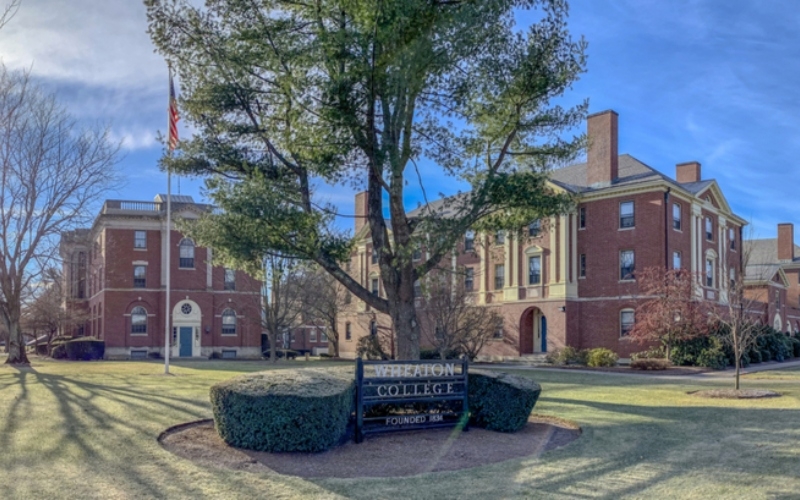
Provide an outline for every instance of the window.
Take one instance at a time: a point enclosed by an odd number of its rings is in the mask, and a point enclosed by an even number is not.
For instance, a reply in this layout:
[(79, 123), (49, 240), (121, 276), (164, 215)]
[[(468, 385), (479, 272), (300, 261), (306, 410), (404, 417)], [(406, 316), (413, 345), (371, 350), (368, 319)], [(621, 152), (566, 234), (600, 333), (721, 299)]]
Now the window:
[(634, 252), (633, 250), (626, 250), (620, 252), (620, 280), (634, 280), (634, 275), (635, 267)]
[(191, 239), (185, 238), (181, 240), (179, 247), (179, 268), (194, 268), (195, 247), (194, 243)]
[(579, 210), (579, 228), (583, 230), (586, 226), (586, 208), (582, 206)]
[(728, 235), (730, 243), (730, 250), (736, 250), (736, 243), (735, 232), (734, 228), (729, 228), (728, 233)]
[(714, 263), (712, 259), (706, 259), (706, 287), (714, 287)]
[(541, 284), (541, 256), (533, 256), (529, 258), (529, 284)]
[(134, 288), (146, 288), (146, 266), (142, 265), (135, 265), (133, 269), (133, 284)]
[(502, 339), (504, 336), (504, 325), (502, 319), (500, 319), (495, 329), (493, 336), (496, 339)]
[(147, 334), (147, 313), (145, 309), (141, 306), (137, 306), (132, 309), (131, 314), (131, 334)]
[(352, 323), (348, 322), (345, 325), (345, 339), (349, 341), (352, 340), (352, 335), (351, 324)]
[(312, 342), (316, 343), (317, 341), (317, 334), (316, 330), (311, 330), (309, 334), (309, 341)]
[(474, 291), (474, 268), (469, 267), (465, 269), (465, 290), (469, 292)]
[(705, 220), (705, 225), (706, 239), (709, 241), (713, 241), (713, 225), (712, 221), (710, 217), (706, 217)]
[(475, 234), (473, 230), (470, 230), (466, 231), (465, 236), (464, 247), (465, 251), (470, 251), (474, 250), (474, 242)]
[(681, 252), (677, 251), (673, 251), (673, 269), (681, 269)]
[(345, 291), (344, 294), (344, 304), (350, 304), (352, 299), (351, 293), (347, 291)]
[(625, 337), (629, 335), (633, 328), (635, 323), (635, 315), (634, 310), (630, 309), (625, 309), (620, 312), (620, 336)]
[(222, 335), (236, 335), (236, 324), (237, 320), (235, 311), (229, 308), (223, 311), (222, 316)]
[(634, 209), (634, 201), (628, 201), (626, 202), (620, 202), (620, 221), (619, 228), (631, 228), (635, 226)]
[(504, 287), (504, 264), (499, 264), (495, 266), (495, 289), (498, 290)]
[(235, 290), (235, 269), (224, 268), (224, 290)]
[(372, 250), (371, 259), (371, 263), (373, 264), (377, 264), (378, 262), (378, 254), (376, 249), (374, 247)]
[(419, 280), (415, 280), (413, 284), (413, 295), (416, 299), (417, 298), (422, 296), (421, 285)]
[(320, 342), (328, 342), (328, 338), (325, 332), (320, 332)]
[(503, 245), (505, 242), (505, 232), (501, 230), (496, 232), (495, 237), (495, 244), (499, 245)]
[(371, 320), (370, 322), (369, 329), (370, 335), (373, 337), (377, 336), (378, 330), (377, 324), (375, 320)]
[(586, 254), (582, 254), (580, 255), (579, 270), (579, 277), (583, 277), (584, 279), (586, 276)]
[(377, 278), (373, 278), (371, 281), (371, 288), (372, 294), (378, 296), (379, 294), (379, 282)]
[(672, 208), (673, 216), (673, 229), (677, 230), (681, 230), (681, 207), (679, 203), (674, 203)]
[(146, 249), (146, 231), (134, 231), (134, 248), (139, 249)]
[(417, 261), (421, 260), (422, 256), (422, 252), (420, 248), (418, 247), (417, 247), (413, 250), (412, 255), (412, 259), (413, 261)]
[(736, 281), (735, 272), (734, 268), (730, 268), (729, 271), (729, 276), (730, 286), (731, 290), (735, 290), (736, 286)]
[(538, 237), (541, 231), (541, 221), (538, 219), (529, 224), (528, 229), (528, 233), (530, 237)]

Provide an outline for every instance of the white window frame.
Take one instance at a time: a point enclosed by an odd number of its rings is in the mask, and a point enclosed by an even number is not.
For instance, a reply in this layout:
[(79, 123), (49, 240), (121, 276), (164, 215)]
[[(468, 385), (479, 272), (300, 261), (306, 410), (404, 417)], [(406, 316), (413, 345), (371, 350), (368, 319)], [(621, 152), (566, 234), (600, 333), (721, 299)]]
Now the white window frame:
[[(625, 230), (635, 228), (635, 204), (633, 200), (627, 200), (619, 203), (619, 230)], [(623, 207), (630, 205), (630, 215), (623, 215)], [(627, 226), (625, 220), (630, 219), (630, 224)]]
[(714, 241), (714, 227), (713, 222), (710, 216), (705, 216), (705, 222), (704, 226), (705, 230), (705, 236), (707, 241)]
[[(143, 230), (134, 230), (134, 249), (141, 250), (147, 250), (147, 232)], [(137, 237), (141, 234), (142, 236), (141, 242), (142, 240), (144, 245), (139, 246), (138, 243), (141, 239)]]
[[(183, 238), (179, 243), (179, 269), (195, 269), (196, 246), (193, 240), (189, 238)], [(188, 255), (190, 248), (192, 257), (184, 256), (184, 252)], [(188, 260), (191, 259), (191, 265), (183, 265), (189, 263)]]
[[(631, 331), (635, 324), (635, 310), (631, 308), (626, 308), (619, 311), (619, 330), (620, 338), (624, 338), (629, 337)], [(628, 314), (632, 315), (631, 316), (632, 320), (629, 324), (623, 321), (623, 317)], [(628, 329), (625, 325), (629, 325)]]
[[(619, 255), (619, 281), (635, 281), (635, 251), (631, 249), (627, 250), (620, 250)], [(631, 263), (630, 272), (626, 274), (623, 274), (623, 254), (630, 253), (632, 258)]]
[[(495, 264), (494, 269), (494, 290), (502, 290), (505, 286), (505, 264)], [(502, 272), (498, 273), (498, 271), (499, 270)]]
[[(528, 255), (528, 285), (537, 286), (542, 284), (542, 254), (535, 254), (533, 255)], [(533, 270), (531, 264), (535, 261), (533, 260), (538, 260), (538, 280), (535, 282), (531, 282), (532, 276), (533, 278), (532, 272)]]
[(317, 343), (317, 333), (315, 329), (311, 329), (309, 335), (309, 342)]
[[(147, 265), (141, 264), (135, 264), (133, 267), (133, 288), (147, 288)], [(140, 268), (143, 270), (143, 278), (137, 278), (137, 269)], [(140, 286), (137, 285), (137, 280), (142, 279), (142, 285)]]
[[(237, 335), (238, 327), (238, 319), (235, 311), (231, 308), (226, 308), (221, 315), (221, 335), (228, 336), (233, 336)], [(227, 317), (233, 317), (233, 332), (230, 331), (230, 323), (226, 324), (224, 319)], [(226, 325), (228, 330), (226, 332)]]
[[(148, 316), (147, 311), (143, 306), (137, 306), (132, 309), (130, 314), (131, 320), (130, 335), (140, 335), (145, 336), (148, 334), (147, 329), (147, 320)], [(134, 316), (144, 316), (144, 324), (143, 322), (144, 330), (142, 331), (134, 331), (134, 326), (140, 326), (134, 323)], [(143, 313), (137, 311), (139, 310), (143, 311)]]
[(672, 218), (672, 224), (673, 230), (682, 231), (682, 208), (680, 203), (674, 202), (673, 201)]

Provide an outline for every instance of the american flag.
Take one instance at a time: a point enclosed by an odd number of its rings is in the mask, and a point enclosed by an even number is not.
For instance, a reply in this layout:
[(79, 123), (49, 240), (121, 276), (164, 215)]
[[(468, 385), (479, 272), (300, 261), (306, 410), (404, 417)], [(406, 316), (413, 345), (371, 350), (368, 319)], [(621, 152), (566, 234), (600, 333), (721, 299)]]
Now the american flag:
[(170, 69), (169, 78), (169, 106), (168, 113), (169, 127), (168, 148), (170, 152), (176, 148), (179, 140), (177, 123), (180, 119), (178, 109), (171, 70)]

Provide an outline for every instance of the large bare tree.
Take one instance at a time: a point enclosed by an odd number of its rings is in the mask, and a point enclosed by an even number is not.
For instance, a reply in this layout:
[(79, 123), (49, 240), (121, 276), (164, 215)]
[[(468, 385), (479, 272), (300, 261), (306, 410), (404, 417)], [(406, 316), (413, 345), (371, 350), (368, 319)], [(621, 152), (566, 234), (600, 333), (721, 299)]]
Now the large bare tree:
[(0, 67), (0, 254), (0, 319), (9, 332), (9, 353), (6, 364), (28, 364), (20, 324), (23, 301), (36, 294), (44, 271), (56, 265), (58, 239), (61, 232), (89, 222), (91, 218), (93, 205), (116, 180), (114, 167), (119, 147), (110, 141), (108, 129), (84, 129), (49, 95), (31, 81), (28, 73), (11, 72)]

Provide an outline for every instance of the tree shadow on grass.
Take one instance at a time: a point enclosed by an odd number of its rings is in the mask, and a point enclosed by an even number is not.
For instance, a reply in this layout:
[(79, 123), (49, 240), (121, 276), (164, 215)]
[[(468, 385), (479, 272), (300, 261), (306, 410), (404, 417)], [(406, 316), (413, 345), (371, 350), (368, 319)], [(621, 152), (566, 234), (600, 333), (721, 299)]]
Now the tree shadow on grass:
[[(540, 458), (528, 458), (457, 472), (430, 474), (399, 479), (368, 480), (359, 488), (331, 480), (319, 480), (317, 484), (353, 498), (400, 497), (448, 498), (462, 497), (483, 498), (530, 497), (563, 498), (609, 498), (634, 497), (667, 491), (667, 496), (689, 496), (695, 487), (752, 488), (756, 477), (761, 484), (755, 492), (771, 497), (790, 497), (791, 486), (787, 481), (795, 481), (795, 489), (800, 486), (794, 470), (799, 452), (797, 439), (787, 438), (787, 433), (795, 428), (797, 410), (752, 407), (694, 406), (644, 406), (573, 399), (543, 398), (545, 402), (588, 407), (589, 412), (582, 415), (583, 437), (565, 447), (546, 453)], [(694, 482), (697, 477), (714, 478), (709, 482)], [(420, 449), (420, 453), (435, 453), (435, 450)]]

